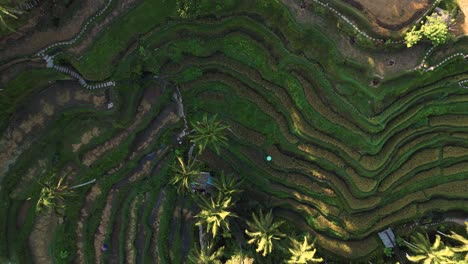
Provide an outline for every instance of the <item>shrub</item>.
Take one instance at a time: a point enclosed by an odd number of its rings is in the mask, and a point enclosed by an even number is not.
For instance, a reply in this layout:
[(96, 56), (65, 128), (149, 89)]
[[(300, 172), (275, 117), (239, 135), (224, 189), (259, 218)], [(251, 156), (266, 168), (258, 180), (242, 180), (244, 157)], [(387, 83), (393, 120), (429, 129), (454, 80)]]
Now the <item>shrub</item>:
[(420, 41), (423, 37), (431, 41), (434, 46), (438, 46), (438, 45), (446, 43), (449, 38), (448, 24), (442, 15), (434, 14), (427, 17), (427, 19), (421, 27), (420, 30), (416, 30), (416, 27), (413, 27), (411, 31), (408, 32), (405, 36), (405, 42), (408, 48), (412, 47), (414, 45)]

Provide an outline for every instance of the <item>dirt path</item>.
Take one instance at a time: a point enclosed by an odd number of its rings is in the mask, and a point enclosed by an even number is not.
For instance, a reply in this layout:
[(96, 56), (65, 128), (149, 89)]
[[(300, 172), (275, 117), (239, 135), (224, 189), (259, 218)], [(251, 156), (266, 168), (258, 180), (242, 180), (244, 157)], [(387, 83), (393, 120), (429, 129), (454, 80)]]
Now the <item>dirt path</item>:
[(71, 39), (80, 31), (83, 25), (87, 20), (90, 17), (104, 6), (106, 0), (82, 0), (80, 3), (81, 8), (75, 13), (73, 17), (69, 18), (64, 25), (56, 29), (49, 29), (45, 31), (36, 30), (35, 28), (29, 29), (23, 32), (20, 29), (18, 33), (13, 35), (9, 35), (1, 39), (0, 40), (1, 46), (6, 47), (0, 51), (0, 61), (8, 61), (14, 58), (32, 55), (39, 50), (55, 42), (64, 41)]
[(86, 33), (84, 38), (79, 44), (68, 49), (68, 50), (76, 55), (80, 53), (85, 49), (92, 44), (92, 42), (96, 40), (98, 34), (104, 29), (110, 26), (113, 21), (118, 17), (122, 15), (130, 9), (132, 5), (139, 1), (137, 0), (120, 0), (110, 14), (105, 17), (99, 24), (94, 27), (87, 33)]

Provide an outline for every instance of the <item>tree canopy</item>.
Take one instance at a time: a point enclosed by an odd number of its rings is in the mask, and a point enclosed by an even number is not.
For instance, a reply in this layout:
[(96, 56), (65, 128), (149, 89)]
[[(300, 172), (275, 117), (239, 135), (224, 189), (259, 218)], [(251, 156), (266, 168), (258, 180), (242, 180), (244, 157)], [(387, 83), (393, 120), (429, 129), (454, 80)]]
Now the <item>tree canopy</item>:
[(448, 25), (444, 18), (440, 15), (435, 14), (435, 15), (428, 16), (425, 22), (418, 31), (414, 26), (405, 36), (405, 42), (408, 48), (418, 43), (423, 38), (430, 40), (434, 46), (438, 46), (438, 45), (446, 43), (449, 38)]

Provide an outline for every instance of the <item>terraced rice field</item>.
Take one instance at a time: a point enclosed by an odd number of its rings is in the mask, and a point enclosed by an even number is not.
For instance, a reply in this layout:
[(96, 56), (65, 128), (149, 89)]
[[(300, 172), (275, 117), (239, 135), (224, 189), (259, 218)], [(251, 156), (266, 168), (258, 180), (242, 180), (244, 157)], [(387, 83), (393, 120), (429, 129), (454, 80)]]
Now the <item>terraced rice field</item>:
[[(233, 220), (233, 229), (242, 234), (245, 227), (243, 220), (260, 207), (274, 208), (275, 217), (288, 220), (294, 232), (310, 232), (323, 256), (334, 263), (364, 262), (382, 259), (383, 246), (376, 232), (416, 220), (431, 212), (468, 211), (468, 87), (467, 37), (458, 38), (448, 46), (431, 49), (424, 43), (411, 54), (419, 61), (409, 67), (380, 76), (367, 59), (352, 59), (347, 55), (354, 50), (340, 50), (340, 41), (347, 41), (352, 27), (315, 1), (308, 1), (307, 11), (317, 23), (300, 24), (291, 4), (299, 6), (300, 1), (269, 1), (251, 0), (203, 1), (191, 16), (180, 15), (176, 1), (102, 1), (101, 8), (80, 36), (67, 43), (43, 45), (32, 53), (30, 49), (0, 56), (2, 81), (0, 90), (0, 261), (9, 260), (19, 263), (183, 263), (198, 239), (198, 229), (193, 224), (198, 209), (194, 202), (179, 195), (169, 181), (172, 176), (171, 167), (179, 151), (186, 151), (189, 145), (184, 139), (181, 145), (176, 138), (184, 130), (185, 122), (199, 119), (205, 113), (216, 115), (230, 127), (229, 144), (218, 153), (208, 149), (200, 158), (210, 172), (229, 171), (241, 176), (244, 191), (236, 209), (241, 217)], [(34, 210), (41, 188), (37, 181), (52, 172), (65, 176), (66, 184), (73, 185), (96, 179), (96, 183), (75, 189), (75, 195), (66, 199), (63, 216)], [(371, 58), (382, 58), (403, 50), (398, 38), (394, 43), (369, 50), (355, 43), (352, 48)], [(355, 22), (363, 31), (373, 27), (359, 21)], [(419, 62), (424, 58), (428, 66), (422, 69)], [(385, 39), (376, 32), (367, 31), (370, 35)], [(183, 106), (174, 98), (182, 97)], [(43, 56), (53, 56), (46, 63)], [(337, 5), (336, 10), (348, 14)]]

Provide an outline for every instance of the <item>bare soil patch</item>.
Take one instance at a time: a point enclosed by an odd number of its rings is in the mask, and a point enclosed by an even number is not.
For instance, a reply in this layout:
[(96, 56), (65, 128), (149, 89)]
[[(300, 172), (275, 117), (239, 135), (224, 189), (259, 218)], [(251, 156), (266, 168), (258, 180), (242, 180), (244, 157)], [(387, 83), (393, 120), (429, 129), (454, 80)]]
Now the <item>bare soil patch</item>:
[(370, 18), (372, 22), (381, 27), (392, 30), (399, 30), (409, 25), (422, 16), (427, 9), (431, 6), (432, 1), (428, 0), (342, 0), (345, 2), (360, 10)]
[(111, 139), (107, 141), (103, 144), (89, 151), (83, 155), (82, 161), (84, 165), (89, 166), (107, 152), (114, 148), (124, 141), (130, 135), (132, 131), (136, 129), (143, 119), (143, 118), (150, 110), (152, 106), (158, 99), (155, 95), (160, 93), (154, 91), (160, 91), (159, 88), (153, 87), (146, 89), (142, 99), (138, 107), (136, 114), (134, 118), (134, 122), (128, 126), (125, 130), (121, 132)]
[(80, 142), (76, 144), (72, 144), (72, 151), (74, 152), (78, 151), (81, 147), (82, 145), (86, 145), (87, 144), (94, 138), (100, 135), (101, 130), (100, 132), (99, 128), (95, 127), (89, 131), (85, 132), (82, 136)]
[(50, 209), (47, 213), (46, 210), (37, 216), (33, 228), (33, 230), (30, 235), (29, 240), (30, 249), (33, 257), (34, 263), (49, 264), (53, 264), (53, 259), (48, 253), (51, 240), (54, 233), (55, 228), (57, 225), (57, 219), (54, 213)]
[(47, 163), (47, 159), (41, 159), (34, 163), (27, 171), (22, 177), (22, 179), (11, 193), (10, 196), (13, 199), (20, 199), (25, 197), (19, 197), (19, 196), (24, 189), (24, 188), (28, 187), (28, 183), (34, 183), (32, 179), (41, 175), (41, 174), (45, 172), (45, 170)]
[(95, 261), (99, 263), (101, 258), (102, 253), (101, 248), (103, 245), (107, 235), (107, 231), (110, 224), (113, 224), (109, 221), (111, 220), (112, 209), (115, 199), (114, 199), (116, 194), (115, 190), (111, 190), (107, 198), (105, 207), (104, 208), (102, 212), (100, 224), (99, 223), (98, 229), (95, 235), (94, 243), (95, 255)]
[(461, 12), (457, 15), (456, 22), (455, 33), (457, 36), (462, 35), (467, 35), (468, 33), (468, 0), (458, 0), (458, 2)]
[(137, 213), (138, 209), (137, 207), (137, 203), (139, 203), (139, 198), (137, 198), (132, 201), (130, 208), (130, 215), (129, 220), (130, 222), (127, 228), (127, 235), (125, 244), (126, 248), (126, 263), (133, 264), (135, 263), (136, 255), (134, 244), (136, 238), (137, 222)]
[(98, 184), (94, 184), (88, 193), (86, 197), (85, 206), (81, 209), (81, 213), (79, 221), (77, 225), (77, 231), (76, 229), (77, 237), (77, 263), (85, 263), (83, 248), (84, 247), (83, 243), (84, 223), (85, 219), (88, 217), (90, 209), (92, 205), (95, 201), (98, 196), (102, 194), (101, 188)]
[[(14, 163), (19, 155), (30, 146), (32, 139), (38, 136), (46, 126), (53, 118), (55, 114), (65, 107), (80, 106), (103, 109), (106, 101), (105, 95), (91, 94), (81, 89), (78, 84), (70, 82), (61, 82), (55, 84), (41, 93), (30, 99), (30, 103), (15, 114), (12, 119), (4, 134), (0, 136), (0, 179), (8, 169), (9, 165)], [(69, 94), (69, 96), (64, 96), (64, 94)]]

